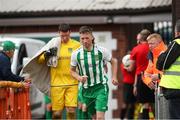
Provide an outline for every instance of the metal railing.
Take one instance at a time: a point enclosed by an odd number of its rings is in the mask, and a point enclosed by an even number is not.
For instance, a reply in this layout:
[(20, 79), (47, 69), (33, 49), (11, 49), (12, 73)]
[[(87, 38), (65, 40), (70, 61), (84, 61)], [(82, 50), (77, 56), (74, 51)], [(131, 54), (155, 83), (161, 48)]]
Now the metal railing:
[(29, 97), (29, 88), (25, 88), (21, 82), (16, 82), (4, 81), (0, 81), (0, 119), (31, 119), (31, 113)]

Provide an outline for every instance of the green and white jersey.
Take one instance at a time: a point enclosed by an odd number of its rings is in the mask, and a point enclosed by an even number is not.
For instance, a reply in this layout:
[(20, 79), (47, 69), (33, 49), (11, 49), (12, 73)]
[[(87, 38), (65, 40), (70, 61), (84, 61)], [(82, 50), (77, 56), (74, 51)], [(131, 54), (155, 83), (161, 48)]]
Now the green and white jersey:
[(94, 45), (92, 50), (90, 51), (88, 51), (82, 48), (84, 47), (82, 46), (78, 49), (73, 52), (71, 56), (71, 66), (77, 66), (79, 70), (79, 73), (81, 76), (86, 75), (88, 76), (88, 79), (83, 85), (84, 88), (89, 88), (87, 87), (93, 86), (100, 83), (103, 84), (107, 83), (107, 79), (108, 81), (107, 75), (104, 69), (104, 62), (109, 62), (111, 60), (112, 56), (110, 52), (105, 48), (101, 47), (97, 45)]

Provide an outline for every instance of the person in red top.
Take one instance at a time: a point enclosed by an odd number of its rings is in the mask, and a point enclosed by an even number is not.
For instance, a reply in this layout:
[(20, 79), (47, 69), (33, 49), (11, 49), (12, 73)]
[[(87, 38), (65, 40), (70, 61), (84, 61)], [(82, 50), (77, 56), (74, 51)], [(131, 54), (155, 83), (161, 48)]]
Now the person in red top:
[(136, 101), (135, 96), (133, 94), (133, 87), (135, 76), (135, 70), (132, 72), (128, 72), (124, 67), (129, 65), (130, 57), (130, 55), (128, 54), (123, 57), (122, 62), (120, 66), (121, 71), (123, 79), (123, 102), (120, 115), (120, 119), (133, 119), (134, 111), (135, 106), (134, 108), (134, 106)]
[(135, 76), (134, 89), (134, 93), (136, 96), (137, 102), (143, 104), (143, 109), (142, 113), (140, 117), (140, 119), (149, 119), (149, 104), (147, 103), (154, 103), (154, 92), (150, 88), (145, 85), (142, 79), (142, 74), (146, 69), (148, 65), (148, 60), (147, 56), (149, 51), (149, 46), (146, 40), (146, 38), (150, 35), (150, 31), (146, 29), (143, 29), (137, 36), (137, 41), (138, 45), (134, 47), (131, 53), (130, 58), (130, 66), (126, 68), (129, 71), (134, 71), (132, 70), (136, 69)]

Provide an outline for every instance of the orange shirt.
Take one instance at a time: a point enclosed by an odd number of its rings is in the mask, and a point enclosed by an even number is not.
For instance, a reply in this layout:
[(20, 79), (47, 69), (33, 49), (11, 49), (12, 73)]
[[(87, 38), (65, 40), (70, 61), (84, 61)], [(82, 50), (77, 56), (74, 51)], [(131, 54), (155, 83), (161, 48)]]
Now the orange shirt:
[(144, 77), (143, 80), (146, 85), (147, 85), (151, 82), (151, 78), (150, 75), (153, 74), (160, 74), (158, 73), (162, 74), (162, 72), (157, 69), (156, 66), (157, 61), (158, 57), (161, 53), (167, 49), (166, 44), (165, 46), (164, 42), (161, 42), (158, 46), (151, 51), (153, 54), (153, 61), (149, 60), (148, 66), (147, 67), (144, 73)]

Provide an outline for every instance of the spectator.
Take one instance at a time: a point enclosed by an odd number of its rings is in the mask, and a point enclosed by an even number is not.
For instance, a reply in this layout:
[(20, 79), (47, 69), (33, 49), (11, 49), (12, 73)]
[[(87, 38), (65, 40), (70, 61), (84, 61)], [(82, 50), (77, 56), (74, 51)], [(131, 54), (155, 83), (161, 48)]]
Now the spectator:
[(167, 49), (166, 46), (163, 41), (161, 36), (159, 34), (156, 33), (149, 35), (147, 39), (149, 46), (151, 54), (148, 55), (153, 55), (149, 58), (151, 58), (148, 64), (147, 70), (146, 68), (144, 75), (144, 79), (143, 80), (146, 85), (151, 89), (155, 89), (155, 82), (160, 80), (160, 78), (159, 77), (161, 73), (162, 75), (162, 72), (157, 69), (156, 68), (156, 64), (158, 56)]
[(17, 82), (24, 81), (24, 77), (21, 77), (16, 75), (12, 73), (11, 68), (11, 58), (13, 57), (15, 49), (15, 44), (13, 42), (9, 41), (3, 41), (1, 44), (2, 51), (1, 49), (0, 54), (0, 80), (12, 81)]
[(158, 57), (157, 65), (157, 69), (162, 70), (163, 72), (163, 76), (162, 74), (161, 80), (159, 85), (162, 87), (162, 91), (164, 95), (165, 98), (167, 99), (169, 108), (169, 119), (180, 119), (180, 81), (180, 20), (178, 20), (175, 27), (175, 38), (170, 45), (169, 45), (167, 50)]

